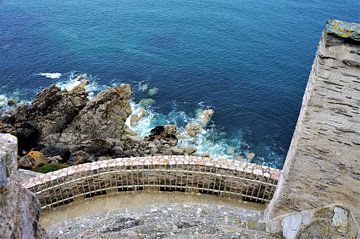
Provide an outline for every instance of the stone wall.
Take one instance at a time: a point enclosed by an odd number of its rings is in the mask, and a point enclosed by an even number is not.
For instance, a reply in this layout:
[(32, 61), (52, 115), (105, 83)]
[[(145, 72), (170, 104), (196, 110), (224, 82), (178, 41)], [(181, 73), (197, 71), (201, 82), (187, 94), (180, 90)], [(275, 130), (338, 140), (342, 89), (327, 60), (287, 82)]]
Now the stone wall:
[(90, 197), (105, 194), (110, 191), (156, 190), (169, 191), (192, 191), (239, 198), (262, 203), (269, 202), (272, 198), (280, 174), (279, 170), (238, 161), (224, 160), (213, 160), (209, 158), (190, 156), (152, 156), (154, 157), (123, 158), (101, 161), (71, 167), (30, 179), (22, 185), (34, 192), (39, 200), (43, 209), (69, 203), (79, 197)]
[[(360, 142), (360, 42), (334, 34), (327, 29), (322, 35), (304, 96), (301, 110), (298, 121), (274, 198), (269, 205), (265, 213), (266, 220), (290, 213), (318, 208), (335, 203), (341, 203), (354, 212), (355, 219), (360, 222)], [(341, 28), (337, 21), (330, 21), (326, 29)], [(356, 34), (355, 29), (339, 29), (339, 32)], [(355, 23), (351, 26), (360, 26)]]
[(43, 236), (38, 222), (40, 209), (40, 205), (34, 194), (23, 188), (20, 185), (17, 172), (17, 138), (9, 134), (0, 134), (0, 238), (42, 238)]

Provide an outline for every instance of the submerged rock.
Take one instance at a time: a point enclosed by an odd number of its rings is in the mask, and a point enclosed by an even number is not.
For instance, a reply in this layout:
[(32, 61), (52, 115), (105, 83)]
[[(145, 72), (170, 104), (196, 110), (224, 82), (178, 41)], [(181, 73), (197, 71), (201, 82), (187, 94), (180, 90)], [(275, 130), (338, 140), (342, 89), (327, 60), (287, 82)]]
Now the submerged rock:
[(154, 105), (156, 103), (155, 100), (151, 99), (152, 98), (148, 98), (146, 99), (142, 99), (139, 103), (140, 106), (144, 107), (148, 107)]
[(148, 94), (151, 96), (153, 96), (157, 94), (159, 89), (155, 87), (154, 87), (152, 88), (148, 91)]

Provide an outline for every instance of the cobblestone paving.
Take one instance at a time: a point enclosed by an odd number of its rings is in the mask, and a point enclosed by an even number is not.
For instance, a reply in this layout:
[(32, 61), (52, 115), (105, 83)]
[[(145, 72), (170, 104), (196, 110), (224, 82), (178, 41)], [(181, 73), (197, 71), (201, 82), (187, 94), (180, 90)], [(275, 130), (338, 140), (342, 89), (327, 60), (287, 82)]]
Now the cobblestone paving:
[(186, 239), (197, 238), (201, 239), (230, 238), (255, 239), (256, 238), (281, 238), (276, 235), (271, 235), (264, 232), (264, 224), (256, 223), (261, 217), (261, 213), (256, 211), (227, 206), (207, 204), (191, 203), (176, 203), (174, 204), (160, 204), (148, 206), (134, 207), (96, 214), (66, 221), (48, 228), (47, 231), (50, 237), (62, 239), (69, 238), (131, 238), (135, 239), (152, 238), (178, 238)]

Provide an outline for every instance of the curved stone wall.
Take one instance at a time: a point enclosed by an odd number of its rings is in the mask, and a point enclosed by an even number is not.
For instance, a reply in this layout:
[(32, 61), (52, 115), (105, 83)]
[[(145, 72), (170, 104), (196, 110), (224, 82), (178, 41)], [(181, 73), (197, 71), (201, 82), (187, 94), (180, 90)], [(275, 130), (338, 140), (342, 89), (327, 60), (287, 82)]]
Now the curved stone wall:
[(280, 174), (280, 170), (248, 163), (230, 160), (213, 160), (209, 158), (190, 156), (154, 156), (152, 157), (130, 158), (121, 158), (79, 165), (67, 168), (54, 172), (35, 177), (23, 183), (23, 186), (35, 193), (41, 203), (43, 209), (69, 203), (80, 197), (90, 197), (105, 194), (110, 191), (158, 190), (163, 191), (190, 191), (233, 197), (263, 203), (268, 202), (272, 199)]

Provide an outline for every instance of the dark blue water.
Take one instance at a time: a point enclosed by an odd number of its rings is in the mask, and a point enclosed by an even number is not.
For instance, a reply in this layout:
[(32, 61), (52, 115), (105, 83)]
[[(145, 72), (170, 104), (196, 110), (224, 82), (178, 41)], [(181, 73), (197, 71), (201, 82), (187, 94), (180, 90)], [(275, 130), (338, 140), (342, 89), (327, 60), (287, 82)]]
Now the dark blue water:
[[(155, 111), (166, 114), (176, 109), (192, 116), (200, 104), (214, 109), (213, 127), (229, 142), (240, 141), (244, 144), (234, 146), (256, 153), (255, 162), (281, 167), (294, 130), (303, 94), (318, 42), (326, 20), (333, 18), (360, 22), (360, 4), (358, 0), (311, 0), (307, 1), (283, 0), (256, 1), (252, 0), (130, 0), (0, 0), (0, 94), (21, 99), (31, 99), (38, 90), (52, 83), (67, 79), (71, 71), (87, 73), (100, 85), (108, 85), (121, 82), (130, 82), (135, 87), (139, 81), (160, 89), (155, 97)], [(39, 76), (39, 72), (58, 72), (64, 75), (59, 79), (52, 79)], [(143, 93), (135, 93), (135, 100), (141, 99)]]

